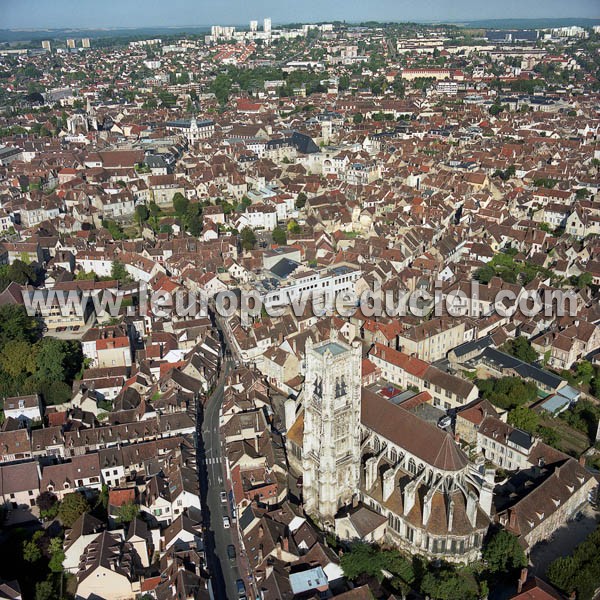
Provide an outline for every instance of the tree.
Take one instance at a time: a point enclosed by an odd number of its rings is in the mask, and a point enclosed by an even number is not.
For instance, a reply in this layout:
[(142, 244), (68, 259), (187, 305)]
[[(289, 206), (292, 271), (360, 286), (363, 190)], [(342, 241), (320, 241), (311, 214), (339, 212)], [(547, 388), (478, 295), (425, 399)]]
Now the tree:
[(177, 215), (181, 216), (185, 215), (188, 209), (190, 203), (188, 199), (184, 195), (178, 192), (173, 195), (173, 206), (175, 211)]
[(59, 506), (57, 496), (52, 493), (48, 491), (45, 491), (40, 494), (36, 500), (36, 504), (40, 511), (40, 515), (45, 518), (53, 518), (57, 515)]
[(530, 433), (530, 434), (534, 434), (537, 432), (539, 423), (539, 417), (537, 413), (530, 409), (524, 406), (519, 406), (509, 412), (508, 417), (508, 422), (515, 427)]
[(51, 539), (49, 546), (49, 551), (50, 557), (49, 566), (50, 570), (54, 573), (61, 573), (63, 570), (63, 562), (65, 558), (65, 553), (63, 549), (63, 544), (62, 539), (58, 537), (55, 537)]
[(45, 382), (41, 385), (40, 390), (43, 395), (45, 404), (50, 405), (59, 405), (68, 402), (72, 396), (72, 391), (70, 386), (63, 381), (52, 381), (50, 382)]
[(527, 363), (533, 363), (537, 361), (539, 357), (537, 352), (532, 348), (530, 343), (524, 336), (519, 336), (514, 339), (507, 341), (502, 348), (502, 350), (515, 357)]
[(65, 495), (65, 496), (59, 507), (58, 516), (65, 527), (72, 527), (73, 523), (83, 514), (89, 511), (90, 507), (87, 501), (83, 495), (77, 492), (73, 492)]
[(273, 242), (279, 245), (286, 245), (287, 241), (287, 236), (286, 231), (278, 227), (277, 227), (272, 231), (272, 236)]
[(203, 229), (202, 216), (202, 206), (198, 203), (190, 203), (187, 209), (185, 216), (183, 217), (183, 221), (190, 235), (197, 237), (201, 235)]
[(297, 209), (301, 209), (305, 206), (307, 198), (306, 194), (304, 192), (300, 192), (297, 197), (296, 199), (295, 206)]
[(578, 381), (585, 385), (589, 385), (594, 375), (594, 368), (591, 362), (583, 360), (578, 363), (575, 372), (575, 376)]
[(92, 281), (96, 279), (96, 273), (92, 271), (88, 272), (84, 271), (85, 270), (80, 270), (75, 277), (76, 282), (77, 281)]
[(364, 543), (358, 543), (353, 545), (350, 551), (343, 554), (341, 561), (341, 565), (345, 575), (349, 579), (354, 580), (363, 575), (375, 577), (380, 581), (383, 579), (382, 569), (391, 572), (399, 581), (409, 584), (414, 581), (415, 575), (411, 563), (396, 550), (382, 550)]
[(31, 540), (23, 542), (23, 559), (30, 563), (35, 563), (41, 559), (42, 555), (41, 550), (35, 540)]
[(129, 274), (126, 269), (125, 265), (120, 261), (118, 259), (114, 259), (112, 263), (111, 273), (111, 277), (121, 282), (126, 282), (131, 279)]
[(362, 114), (360, 113), (356, 113), (353, 117), (353, 123), (356, 125), (360, 124), (363, 122), (364, 118)]
[(81, 368), (83, 361), (83, 355), (80, 342), (74, 341), (60, 340), (55, 338), (47, 337), (41, 340), (35, 345), (37, 370), (36, 377), (39, 381), (60, 383), (65, 381), (71, 383)]
[(135, 519), (139, 513), (139, 507), (136, 503), (132, 502), (128, 502), (118, 507), (116, 511), (118, 520), (122, 523), (129, 523)]
[(576, 280), (576, 286), (580, 289), (582, 289), (588, 286), (593, 282), (593, 278), (591, 274), (587, 272), (584, 272), (579, 275)]
[(162, 212), (160, 207), (153, 201), (152, 200), (149, 204), (149, 211), (155, 227), (156, 227), (158, 222), (158, 218), (161, 213)]
[(15, 340), (36, 341), (38, 334), (38, 327), (34, 318), (27, 315), (25, 307), (17, 304), (7, 304), (0, 307), (0, 348), (3, 348), (8, 341)]
[(594, 597), (594, 592), (600, 585), (600, 527), (597, 527), (584, 541), (577, 546), (570, 557), (560, 557), (550, 564), (547, 573), (550, 582), (568, 595), (576, 592), (577, 599), (590, 600)]
[(528, 382), (516, 377), (504, 377), (497, 379), (492, 378), (486, 379), (477, 379), (475, 382), (483, 397), (502, 409), (509, 410), (532, 401), (537, 397), (537, 388), (532, 382)]
[(430, 571), (425, 574), (421, 583), (421, 592), (433, 599), (438, 600), (475, 600), (480, 597), (479, 592), (479, 587), (473, 577), (469, 577), (462, 573), (456, 571), (445, 564), (439, 572)]
[(53, 584), (50, 578), (46, 580), (37, 583), (35, 587), (35, 600), (53, 600), (56, 596), (54, 590)]
[(496, 116), (503, 111), (503, 107), (498, 104), (494, 104), (490, 107), (489, 111), (490, 115), (495, 116)]
[(12, 340), (6, 344), (0, 353), (0, 368), (13, 377), (17, 377), (22, 373), (33, 373), (36, 369), (36, 354), (30, 343), (24, 340)]
[(506, 576), (511, 572), (521, 568), (527, 565), (527, 559), (523, 550), (516, 536), (505, 530), (499, 530), (492, 534), (484, 547), (482, 555), (485, 562), (490, 573)]
[(149, 217), (149, 211), (145, 204), (140, 204), (135, 207), (136, 218), (140, 227), (141, 227), (143, 223), (147, 221)]
[(216, 77), (211, 86), (211, 90), (215, 95), (217, 99), (221, 105), (225, 105), (227, 103), (231, 89), (232, 83), (230, 77), (226, 74), (220, 74), (216, 76)]
[(242, 247), (245, 250), (250, 250), (254, 248), (257, 240), (254, 231), (248, 227), (244, 227), (241, 232), (240, 235)]
[(302, 230), (301, 229), (300, 225), (293, 219), (292, 219), (287, 223), (287, 228), (290, 233), (298, 233)]
[(490, 281), (496, 274), (495, 269), (490, 265), (485, 265), (477, 270), (474, 275), (475, 279), (483, 284), (487, 285)]

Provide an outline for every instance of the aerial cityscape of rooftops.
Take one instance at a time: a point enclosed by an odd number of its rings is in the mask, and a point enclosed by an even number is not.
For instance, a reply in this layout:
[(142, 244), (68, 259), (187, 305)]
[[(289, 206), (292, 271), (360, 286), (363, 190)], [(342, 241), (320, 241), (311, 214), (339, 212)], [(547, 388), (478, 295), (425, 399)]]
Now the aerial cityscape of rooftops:
[[(407, 13), (401, 22), (320, 22), (306, 5), (306, 22), (288, 23), (264, 15), (259, 2), (249, 24), (151, 28), (149, 17), (168, 7), (184, 23), (187, 0), (135, 4), (142, 29), (50, 29), (72, 1), (4, 0), (0, 41), (0, 598), (11, 600), (600, 600), (600, 17), (596, 2), (546, 3), (547, 18), (432, 24)], [(81, 2), (81, 21), (120, 22), (128, 4), (107, 0), (88, 12)], [(584, 18), (552, 18), (556, 6), (590, 7)], [(466, 0), (451, 4), (481, 20), (491, 13)], [(348, 1), (349, 19), (358, 5)]]

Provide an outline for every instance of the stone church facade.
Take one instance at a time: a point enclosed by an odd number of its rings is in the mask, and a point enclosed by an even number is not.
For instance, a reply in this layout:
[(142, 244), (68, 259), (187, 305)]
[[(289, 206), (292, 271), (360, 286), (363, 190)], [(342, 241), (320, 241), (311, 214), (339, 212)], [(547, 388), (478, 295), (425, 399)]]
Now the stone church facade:
[(336, 514), (357, 499), (387, 519), (386, 539), (406, 551), (455, 562), (468, 562), (479, 558), (483, 539), (490, 523), (494, 470), (488, 471), (470, 462), (450, 434), (420, 419), (407, 410), (372, 392), (361, 387), (361, 345), (357, 340), (351, 345), (338, 339), (334, 332), (329, 340), (315, 344), (307, 342), (305, 387), (303, 394), (302, 435), (297, 436), (302, 465), (304, 509), (327, 529), (332, 529)]

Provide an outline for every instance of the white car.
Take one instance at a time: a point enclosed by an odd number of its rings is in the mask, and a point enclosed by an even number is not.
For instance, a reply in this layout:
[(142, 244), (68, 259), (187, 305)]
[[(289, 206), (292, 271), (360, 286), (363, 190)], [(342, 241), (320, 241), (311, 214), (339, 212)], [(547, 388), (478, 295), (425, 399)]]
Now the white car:
[(227, 501), (227, 495), (225, 491), (221, 491), (220, 494), (220, 500), (222, 503), (226, 503)]
[(446, 416), (441, 417), (438, 421), (437, 425), (438, 427), (443, 429), (449, 426), (452, 422), (451, 417), (446, 415)]
[(223, 519), (223, 525), (225, 529), (231, 528), (230, 527), (230, 520), (228, 516), (224, 516)]

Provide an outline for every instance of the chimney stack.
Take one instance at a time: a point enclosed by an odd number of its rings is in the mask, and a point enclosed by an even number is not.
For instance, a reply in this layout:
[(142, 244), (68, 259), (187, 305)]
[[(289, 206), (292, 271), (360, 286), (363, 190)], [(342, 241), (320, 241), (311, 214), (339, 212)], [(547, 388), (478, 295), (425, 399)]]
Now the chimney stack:
[(520, 576), (518, 582), (518, 587), (517, 592), (519, 595), (522, 591), (523, 586), (525, 583), (527, 579), (528, 575), (528, 569), (524, 567), (521, 571)]

